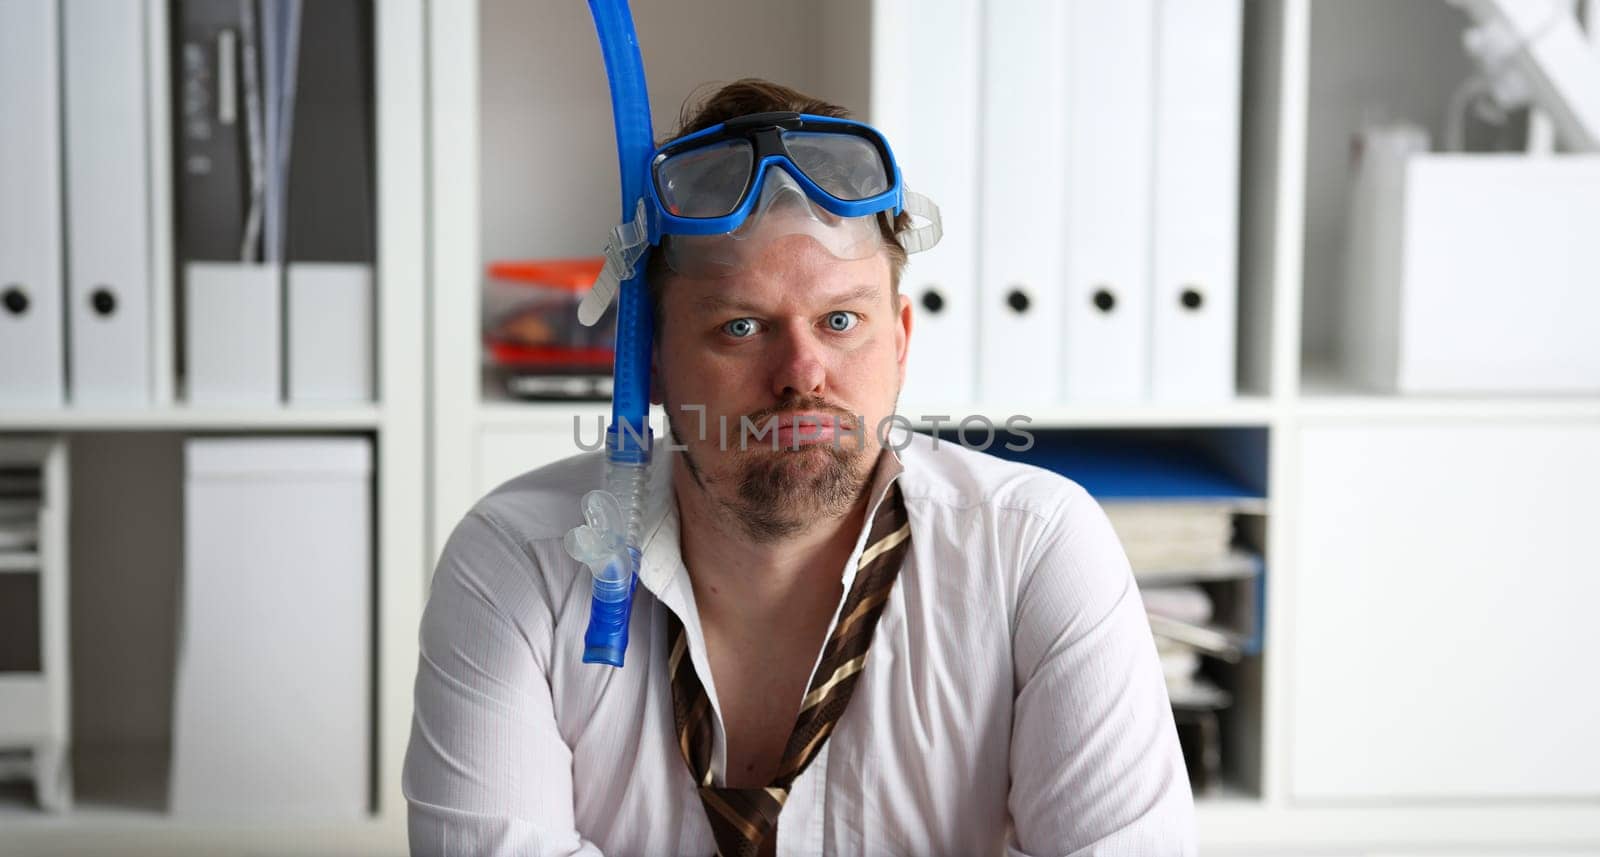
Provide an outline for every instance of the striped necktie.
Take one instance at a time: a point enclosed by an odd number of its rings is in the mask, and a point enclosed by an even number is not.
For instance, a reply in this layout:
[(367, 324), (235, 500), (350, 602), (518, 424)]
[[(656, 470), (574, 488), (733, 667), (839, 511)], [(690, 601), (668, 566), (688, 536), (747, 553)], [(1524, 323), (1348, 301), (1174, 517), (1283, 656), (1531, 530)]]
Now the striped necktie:
[(875, 628), (911, 543), (909, 522), (897, 482), (892, 481), (870, 529), (867, 544), (857, 563), (854, 582), (824, 648), (774, 780), (766, 788), (727, 788), (712, 785), (713, 720), (709, 700), (686, 652), (686, 634), (676, 615), (668, 611), (670, 649), (669, 666), (679, 747), (697, 784), (721, 857), (753, 857), (774, 852), (778, 817), (792, 784), (818, 752), (846, 708), (863, 668)]

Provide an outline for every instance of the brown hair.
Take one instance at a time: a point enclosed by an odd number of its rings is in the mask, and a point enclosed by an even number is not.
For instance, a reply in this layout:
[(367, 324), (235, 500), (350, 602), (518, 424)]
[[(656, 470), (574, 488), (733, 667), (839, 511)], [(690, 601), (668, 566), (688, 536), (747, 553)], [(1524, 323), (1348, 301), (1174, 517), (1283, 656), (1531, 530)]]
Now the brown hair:
[[(836, 118), (851, 118), (847, 109), (779, 84), (757, 78), (746, 78), (725, 85), (700, 99), (691, 93), (680, 111), (678, 127), (663, 142), (687, 135), (744, 115), (767, 112), (796, 112)], [(910, 226), (910, 216), (903, 212), (891, 222), (887, 213), (877, 217), (884, 246), (890, 264), (891, 295), (898, 295), (898, 287), (907, 259), (907, 254), (896, 238), (896, 233)], [(646, 280), (649, 286), (658, 326), (663, 288), (671, 273), (665, 263), (665, 252), (652, 252), (646, 268)], [(666, 235), (662, 243), (673, 239)]]

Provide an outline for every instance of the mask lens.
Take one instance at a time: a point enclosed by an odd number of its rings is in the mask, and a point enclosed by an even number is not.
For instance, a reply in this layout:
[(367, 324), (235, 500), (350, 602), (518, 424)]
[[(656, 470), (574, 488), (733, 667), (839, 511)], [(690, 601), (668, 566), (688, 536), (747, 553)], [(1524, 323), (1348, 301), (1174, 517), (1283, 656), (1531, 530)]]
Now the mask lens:
[(849, 134), (790, 131), (782, 135), (791, 160), (814, 182), (832, 196), (845, 201), (860, 201), (880, 195), (891, 188), (887, 165), (876, 147), (865, 138)]
[(672, 155), (658, 165), (656, 171), (657, 192), (664, 207), (674, 215), (689, 218), (714, 218), (726, 216), (736, 209), (749, 182), (754, 160), (753, 151), (748, 141), (736, 140), (722, 142)]
[(840, 261), (870, 258), (884, 244), (874, 216), (841, 218), (819, 207), (809, 199), (784, 166), (774, 164), (766, 171), (757, 203), (740, 227), (734, 231), (717, 235), (674, 235), (663, 243), (667, 263), (676, 273), (707, 278), (731, 276), (748, 269), (772, 241), (795, 235), (807, 235)]

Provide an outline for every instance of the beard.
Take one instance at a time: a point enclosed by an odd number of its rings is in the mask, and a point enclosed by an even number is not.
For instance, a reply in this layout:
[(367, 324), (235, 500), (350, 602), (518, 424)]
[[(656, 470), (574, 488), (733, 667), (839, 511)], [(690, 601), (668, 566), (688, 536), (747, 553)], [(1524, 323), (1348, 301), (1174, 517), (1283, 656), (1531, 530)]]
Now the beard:
[(818, 521), (841, 518), (850, 511), (864, 489), (869, 475), (865, 460), (874, 447), (865, 444), (847, 447), (831, 442), (776, 449), (758, 444), (742, 450), (731, 443), (724, 460), (713, 473), (704, 468), (694, 452), (694, 445), (678, 428), (669, 408), (667, 424), (677, 444), (686, 448), (682, 453), (688, 471), (701, 491), (754, 543), (768, 543), (795, 535)]
[(759, 542), (772, 541), (798, 533), (817, 520), (840, 518), (850, 512), (866, 480), (859, 474), (860, 463), (866, 452), (862, 449), (846, 449), (830, 444), (816, 444), (795, 450), (761, 451), (753, 453), (753, 460), (738, 461), (741, 471), (734, 500), (726, 504), (751, 538)]

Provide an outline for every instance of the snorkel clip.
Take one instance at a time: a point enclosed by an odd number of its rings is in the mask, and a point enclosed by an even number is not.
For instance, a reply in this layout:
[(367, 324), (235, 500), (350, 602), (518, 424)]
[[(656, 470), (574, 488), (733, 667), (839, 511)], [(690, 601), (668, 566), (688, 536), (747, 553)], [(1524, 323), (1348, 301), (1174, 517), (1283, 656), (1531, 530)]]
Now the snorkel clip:
[(604, 249), (605, 263), (595, 282), (578, 306), (578, 317), (581, 324), (589, 328), (597, 323), (618, 293), (621, 284), (637, 275), (637, 264), (650, 245), (648, 228), (646, 224), (646, 204), (641, 198), (637, 203), (634, 219), (613, 228), (611, 236)]

